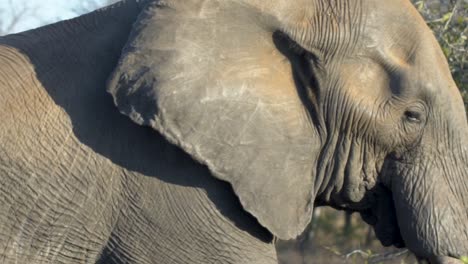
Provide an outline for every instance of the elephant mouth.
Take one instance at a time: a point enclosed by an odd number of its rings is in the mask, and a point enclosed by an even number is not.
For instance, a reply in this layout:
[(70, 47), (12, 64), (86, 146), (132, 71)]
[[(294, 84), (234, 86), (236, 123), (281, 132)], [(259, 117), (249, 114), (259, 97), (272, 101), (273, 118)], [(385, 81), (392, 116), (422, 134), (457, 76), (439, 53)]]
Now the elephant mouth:
[(364, 211), (360, 212), (362, 219), (367, 223), (373, 227), (376, 236), (382, 244), (384, 246), (394, 246), (398, 248), (402, 248), (405, 247), (405, 243), (402, 237), (398, 223), (396, 217), (396, 213), (394, 207), (385, 207), (383, 208), (378, 208), (377, 210), (373, 210), (374, 208)]
[(391, 191), (383, 186), (379, 185), (375, 187), (379, 190), (375, 192), (371, 206), (366, 209), (359, 212), (363, 221), (372, 226), (376, 236), (382, 244), (384, 246), (394, 246), (398, 248), (403, 248), (406, 246), (401, 233), (397, 219), (397, 215)]
[(376, 236), (384, 247), (393, 246), (400, 248), (405, 247), (405, 243), (402, 237), (397, 219), (396, 211), (391, 191), (383, 185), (379, 184), (372, 189), (368, 191), (360, 202), (351, 204), (343, 202), (343, 200), (333, 199), (331, 203), (326, 203), (320, 200), (316, 202), (315, 206), (320, 206), (327, 205), (339, 210), (358, 212), (363, 220), (366, 223), (373, 227)]

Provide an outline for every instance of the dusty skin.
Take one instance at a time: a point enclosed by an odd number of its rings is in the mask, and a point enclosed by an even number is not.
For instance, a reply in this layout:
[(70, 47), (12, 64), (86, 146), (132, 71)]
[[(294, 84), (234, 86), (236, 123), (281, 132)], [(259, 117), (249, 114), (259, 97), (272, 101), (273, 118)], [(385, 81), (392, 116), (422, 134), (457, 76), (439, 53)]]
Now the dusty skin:
[(451, 263), (462, 256), (468, 256), (468, 127), (462, 99), (450, 75), (447, 63), (432, 34), (410, 2), (405, 0), (290, 0), (188, 0), (144, 1), (128, 0), (84, 16), (0, 39), (0, 263), (137, 263), (182, 264), (239, 263), (276, 264), (275, 239), (291, 239), (301, 233), (309, 222), (313, 206), (327, 206), (360, 212), (384, 245), (406, 246), (419, 257), (435, 263)]

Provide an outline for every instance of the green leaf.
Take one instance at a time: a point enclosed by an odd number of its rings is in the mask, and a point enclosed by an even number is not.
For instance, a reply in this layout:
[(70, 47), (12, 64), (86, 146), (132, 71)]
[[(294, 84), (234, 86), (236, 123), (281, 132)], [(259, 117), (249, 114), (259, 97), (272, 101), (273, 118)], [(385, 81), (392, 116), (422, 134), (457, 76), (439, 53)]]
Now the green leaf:
[(422, 11), (424, 8), (424, 1), (417, 1), (415, 4), (418, 11)]
[(468, 256), (464, 256), (459, 259), (465, 264), (468, 264)]
[(444, 22), (448, 21), (451, 17), (452, 16), (452, 12), (447, 12), (449, 13), (444, 14), (442, 18), (443, 23)]
[(461, 25), (462, 25), (465, 20), (463, 16), (459, 16), (457, 20), (457, 23)]

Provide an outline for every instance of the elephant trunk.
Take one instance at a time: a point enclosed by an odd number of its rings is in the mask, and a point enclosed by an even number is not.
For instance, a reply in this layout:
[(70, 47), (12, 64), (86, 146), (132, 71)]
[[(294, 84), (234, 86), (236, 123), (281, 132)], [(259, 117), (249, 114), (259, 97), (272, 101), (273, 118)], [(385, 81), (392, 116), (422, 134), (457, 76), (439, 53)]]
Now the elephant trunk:
[(466, 195), (468, 191), (468, 162), (466, 151), (467, 141), (463, 140), (461, 145), (455, 145), (451, 148), (443, 148), (447, 151), (442, 151), (437, 147), (438, 151), (422, 151), (426, 153), (433, 153), (414, 163), (402, 165), (403, 169), (392, 180), (391, 186), (397, 219), (401, 234), (406, 246), (418, 256), (431, 260), (431, 263), (457, 263), (446, 257), (460, 258), (468, 255), (468, 200)]
[(460, 260), (455, 258), (447, 257), (442, 257), (438, 256), (440, 257), (436, 257), (429, 259), (430, 262), (434, 264), (462, 264), (464, 263)]

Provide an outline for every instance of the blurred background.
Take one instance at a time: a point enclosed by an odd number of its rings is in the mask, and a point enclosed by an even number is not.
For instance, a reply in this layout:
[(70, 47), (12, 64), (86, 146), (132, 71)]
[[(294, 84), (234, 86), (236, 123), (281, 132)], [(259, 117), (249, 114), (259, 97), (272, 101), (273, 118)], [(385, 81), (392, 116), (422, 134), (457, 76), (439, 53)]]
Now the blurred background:
[[(290, 241), (278, 241), (277, 245), (281, 264), (344, 263), (416, 263), (416, 259), (404, 249), (384, 248), (376, 238), (372, 230), (361, 220), (359, 215), (335, 210), (328, 208), (317, 208), (314, 212), (313, 220), (306, 231), (298, 239)], [(411, 0), (423, 16), (439, 42), (448, 60), (452, 74), (463, 95), (466, 108), (468, 105), (467, 36), (468, 38), (468, 0)], [(61, 20), (71, 18), (110, 4), (117, 2), (116, 0), (0, 0), (0, 36), (23, 31)]]

